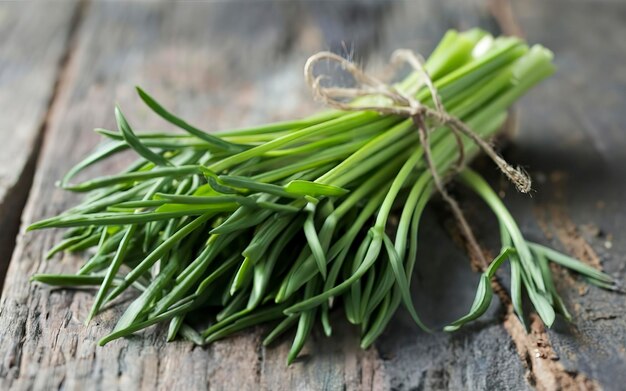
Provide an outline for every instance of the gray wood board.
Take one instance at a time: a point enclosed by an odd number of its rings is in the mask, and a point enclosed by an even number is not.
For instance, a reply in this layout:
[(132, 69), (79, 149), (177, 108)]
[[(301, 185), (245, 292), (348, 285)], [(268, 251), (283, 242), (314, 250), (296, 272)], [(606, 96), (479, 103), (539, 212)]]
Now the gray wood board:
[(43, 132), (59, 75), (67, 50), (69, 36), (73, 25), (77, 7), (75, 1), (68, 1), (62, 4), (46, 4), (7, 2), (0, 3), (0, 125), (0, 138), (4, 152), (0, 154), (0, 220), (3, 224), (0, 234), (0, 289), (9, 263), (21, 214), (32, 180), (35, 159), (39, 150), (40, 138)]
[[(626, 244), (624, 232), (626, 225), (626, 114), (626, 73), (621, 65), (626, 59), (626, 2), (516, 2), (515, 12), (530, 42), (540, 42), (554, 51), (557, 74), (521, 104), (522, 127), (519, 138), (515, 143), (514, 159), (528, 166), (537, 178), (544, 181), (537, 184), (533, 202), (511, 203), (512, 208), (523, 227), (538, 240), (546, 241), (546, 234), (552, 245), (594, 265), (598, 264), (624, 284), (626, 280)], [(549, 333), (551, 342), (565, 367), (572, 371), (581, 371), (608, 389), (623, 389), (626, 379), (626, 296), (587, 286), (583, 280), (561, 274), (557, 284), (574, 316), (573, 324), (560, 323)]]

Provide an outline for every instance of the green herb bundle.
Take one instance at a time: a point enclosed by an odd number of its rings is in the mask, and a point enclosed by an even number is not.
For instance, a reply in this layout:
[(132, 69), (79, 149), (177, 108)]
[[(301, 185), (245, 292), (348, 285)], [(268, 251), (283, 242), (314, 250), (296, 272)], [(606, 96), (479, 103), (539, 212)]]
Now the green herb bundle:
[[(427, 330), (413, 306), (409, 288), (418, 253), (418, 232), (421, 213), (434, 194), (433, 175), (425, 163), (418, 133), (411, 119), (368, 111), (353, 112), (329, 111), (305, 119), (208, 134), (172, 114), (140, 88), (139, 96), (155, 113), (186, 132), (181, 134), (133, 131), (118, 107), (115, 112), (119, 131), (96, 129), (111, 141), (69, 171), (60, 183), (64, 189), (89, 193), (82, 203), (57, 216), (34, 224), (29, 229), (70, 227), (62, 241), (49, 252), (93, 250), (76, 275), (34, 275), (33, 280), (55, 285), (72, 286), (96, 285), (98, 289), (87, 323), (107, 304), (129, 290), (139, 292), (109, 335), (100, 340), (101, 345), (161, 322), (169, 322), (168, 340), (180, 335), (198, 344), (207, 344), (257, 324), (270, 323), (273, 327), (263, 342), (268, 344), (292, 328), (297, 330), (287, 362), (295, 360), (316, 321), (320, 322), (326, 335), (332, 334), (329, 311), (340, 307), (348, 321), (360, 327), (363, 348), (370, 346), (382, 332), (402, 303), (418, 325)], [(493, 37), (478, 29), (462, 33), (448, 32), (425, 64), (447, 112), (461, 120), (485, 140), (494, 136), (505, 121), (508, 107), (530, 88), (553, 72), (552, 53), (540, 46), (529, 47), (518, 38)], [(485, 313), (493, 295), (489, 281), (504, 260), (511, 262), (511, 294), (516, 314), (525, 322), (522, 306), (523, 291), (543, 321), (551, 326), (557, 312), (570, 317), (555, 289), (548, 264), (554, 262), (578, 272), (594, 284), (610, 289), (614, 283), (611, 277), (561, 253), (527, 241), (501, 201), (479, 175), (467, 168), (456, 176), (483, 199), (495, 213), (501, 225), (502, 251), (482, 275), (474, 304), (467, 315), (445, 327), (452, 331)], [(456, 137), (447, 128), (435, 128), (430, 139), (433, 162), (442, 178), (452, 175), (460, 152)], [(70, 180), (83, 169), (128, 148), (134, 150), (140, 158), (123, 172), (71, 185)], [(395, 87), (411, 92), (421, 80), (414, 72)], [(462, 138), (467, 163), (479, 150), (467, 137)], [(416, 97), (421, 103), (429, 101), (429, 89), (419, 88)]]

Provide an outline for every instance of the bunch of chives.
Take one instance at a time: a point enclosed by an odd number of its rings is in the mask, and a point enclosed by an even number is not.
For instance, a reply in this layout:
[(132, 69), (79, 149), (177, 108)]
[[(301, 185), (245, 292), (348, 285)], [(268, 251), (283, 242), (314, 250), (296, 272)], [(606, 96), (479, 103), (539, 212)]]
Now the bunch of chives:
[[(434, 193), (431, 171), (424, 164), (418, 133), (410, 119), (366, 111), (352, 113), (331, 111), (300, 120), (276, 123), (245, 129), (206, 133), (172, 114), (140, 88), (139, 96), (155, 113), (186, 132), (182, 134), (135, 132), (117, 107), (115, 113), (119, 131), (96, 129), (111, 141), (69, 171), (60, 184), (68, 190), (88, 193), (83, 202), (58, 216), (33, 224), (29, 229), (69, 227), (64, 239), (49, 252), (90, 250), (90, 256), (75, 275), (34, 275), (33, 280), (55, 285), (99, 287), (87, 323), (106, 305), (128, 289), (139, 292), (109, 335), (100, 340), (101, 345), (158, 323), (169, 322), (168, 340), (181, 336), (201, 346), (257, 324), (270, 323), (273, 327), (263, 342), (268, 344), (294, 327), (295, 335), (288, 362), (295, 360), (315, 323), (320, 322), (326, 335), (331, 335), (330, 309), (343, 310), (347, 321), (359, 326), (363, 348), (370, 346), (382, 332), (402, 303), (418, 325), (426, 329), (414, 308), (409, 290), (412, 272), (418, 259), (418, 232), (421, 213)], [(448, 113), (459, 118), (486, 140), (496, 134), (505, 120), (509, 106), (534, 85), (553, 73), (552, 54), (541, 46), (528, 47), (520, 38), (493, 37), (478, 29), (460, 33), (449, 31), (425, 63)], [(489, 281), (504, 260), (511, 262), (511, 290), (514, 307), (522, 322), (527, 321), (521, 305), (524, 291), (543, 322), (551, 326), (557, 312), (569, 319), (569, 314), (555, 289), (548, 262), (554, 262), (578, 272), (597, 285), (609, 289), (615, 284), (611, 277), (561, 253), (526, 241), (502, 202), (479, 175), (467, 169), (457, 177), (489, 204), (501, 224), (502, 250), (481, 277), (475, 301), (468, 314), (445, 328), (452, 331), (482, 315), (493, 298)], [(123, 172), (72, 185), (71, 179), (85, 168), (128, 148), (134, 150), (140, 158)], [(433, 159), (442, 178), (452, 173), (460, 152), (455, 137), (447, 128), (437, 128), (430, 139)], [(410, 92), (420, 82), (418, 74), (411, 74), (396, 87)], [(479, 152), (469, 139), (462, 138), (467, 162)], [(428, 101), (429, 91), (422, 87), (415, 96), (422, 102)], [(392, 234), (390, 216), (399, 217)]]

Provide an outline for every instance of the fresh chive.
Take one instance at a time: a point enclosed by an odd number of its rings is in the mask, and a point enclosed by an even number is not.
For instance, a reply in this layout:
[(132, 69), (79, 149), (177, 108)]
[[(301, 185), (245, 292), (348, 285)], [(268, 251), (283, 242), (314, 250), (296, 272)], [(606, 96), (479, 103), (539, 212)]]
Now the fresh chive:
[[(126, 308), (112, 333), (99, 341), (102, 345), (158, 323), (169, 322), (168, 341), (180, 336), (202, 346), (261, 323), (278, 322), (263, 342), (268, 344), (293, 328), (296, 332), (287, 359), (292, 364), (304, 346), (317, 320), (321, 320), (325, 335), (331, 335), (330, 310), (338, 307), (361, 331), (361, 347), (371, 346), (384, 330), (401, 304), (422, 329), (428, 330), (419, 317), (410, 290), (412, 273), (418, 260), (418, 236), (421, 214), (434, 191), (433, 174), (424, 162), (424, 150), (412, 119), (370, 111), (354, 112), (329, 111), (307, 118), (209, 134), (171, 113), (146, 92), (137, 87), (140, 98), (156, 114), (187, 133), (177, 134), (154, 131), (134, 132), (119, 108), (114, 109), (119, 131), (95, 130), (111, 141), (72, 168), (59, 184), (66, 189), (86, 193), (85, 201), (61, 214), (32, 224), (28, 230), (57, 227), (71, 228), (67, 236), (49, 252), (95, 250), (75, 275), (35, 274), (33, 281), (66, 286), (98, 285), (98, 291), (86, 321), (96, 316), (105, 304), (134, 287), (141, 292)], [(530, 48), (519, 38), (493, 37), (478, 28), (465, 32), (448, 31), (425, 65), (448, 113), (467, 124), (479, 136), (487, 140), (498, 132), (507, 115), (507, 109), (530, 88), (554, 72), (551, 52), (537, 45)], [(500, 265), (508, 259), (511, 265), (511, 297), (516, 315), (526, 324), (522, 303), (525, 293), (537, 314), (550, 327), (557, 313), (570, 318), (552, 278), (549, 261), (571, 269), (601, 288), (617, 289), (613, 277), (547, 247), (528, 241), (500, 199), (479, 174), (467, 169), (457, 175), (453, 168), (460, 154), (456, 138), (447, 128), (428, 121), (433, 130), (429, 146), (440, 178), (457, 177), (487, 203), (500, 223), (501, 253), (481, 275), (476, 295), (468, 314), (444, 328), (451, 332), (480, 317), (489, 307), (493, 294), (490, 283)], [(139, 160), (120, 173), (69, 184), (78, 173), (126, 149), (139, 154)], [(432, 108), (431, 91), (424, 86), (417, 71), (393, 86)], [(468, 164), (480, 149), (463, 136), (464, 164)], [(205, 330), (195, 329), (194, 324), (205, 324)]]

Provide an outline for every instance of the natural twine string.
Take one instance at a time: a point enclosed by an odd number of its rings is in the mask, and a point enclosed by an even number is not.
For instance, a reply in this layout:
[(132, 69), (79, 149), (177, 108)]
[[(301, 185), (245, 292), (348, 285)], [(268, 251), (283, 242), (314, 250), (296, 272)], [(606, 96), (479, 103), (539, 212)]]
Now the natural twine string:
[[(429, 139), (430, 130), (427, 125), (427, 121), (450, 129), (455, 137), (459, 151), (459, 156), (456, 169), (460, 170), (463, 166), (465, 154), (461, 135), (465, 135), (488, 155), (521, 193), (528, 193), (531, 188), (531, 181), (528, 175), (520, 169), (512, 166), (496, 153), (492, 146), (460, 120), (445, 111), (437, 90), (424, 66), (423, 58), (410, 50), (400, 49), (391, 54), (390, 69), (396, 69), (402, 62), (410, 65), (420, 76), (419, 82), (409, 91), (404, 92), (366, 73), (353, 63), (336, 54), (329, 52), (320, 52), (310, 57), (305, 64), (304, 72), (306, 80), (313, 92), (315, 98), (334, 108), (345, 111), (373, 111), (383, 114), (391, 114), (411, 118), (418, 130), (425, 161), (432, 176), (436, 188), (451, 209), (459, 224), (460, 230), (485, 269), (488, 264), (461, 209), (455, 199), (447, 192), (433, 160)], [(336, 62), (356, 80), (357, 88), (325, 87), (320, 84), (327, 77), (323, 75), (314, 76), (313, 67), (320, 61)], [(385, 97), (390, 103), (356, 105), (349, 101), (361, 97)], [(424, 85), (430, 92), (433, 108), (427, 106), (415, 98), (416, 94)]]

